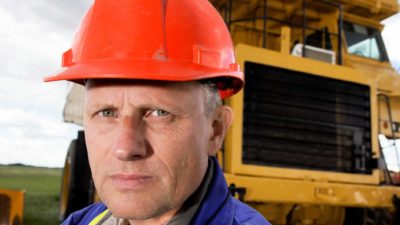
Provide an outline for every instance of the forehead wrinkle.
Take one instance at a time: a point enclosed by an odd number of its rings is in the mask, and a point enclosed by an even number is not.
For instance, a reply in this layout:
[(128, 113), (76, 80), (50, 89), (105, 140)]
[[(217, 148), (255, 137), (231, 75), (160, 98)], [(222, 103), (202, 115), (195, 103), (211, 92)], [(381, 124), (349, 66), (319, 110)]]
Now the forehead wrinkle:
[[(125, 82), (121, 80), (89, 80), (86, 84), (86, 92), (92, 89), (106, 89), (110, 92), (116, 90), (112, 88), (123, 87), (122, 91), (118, 89), (124, 96), (124, 104), (128, 103), (131, 107), (140, 108), (153, 108), (157, 107), (161, 108), (166, 107), (174, 108), (179, 111), (191, 112), (197, 108), (195, 107), (200, 107), (201, 111), (205, 111), (206, 92), (199, 82), (169, 82), (147, 81), (137, 81), (129, 80)], [(185, 101), (180, 101), (178, 105), (174, 100), (182, 95), (186, 98), (192, 98)], [(113, 100), (111, 105), (109, 106), (116, 106)], [(170, 96), (168, 97), (160, 97), (160, 92), (162, 96)], [(138, 91), (138, 89), (144, 89), (144, 91)], [(197, 93), (193, 93), (196, 88)], [(201, 98), (197, 95), (201, 93)], [(182, 103), (188, 103), (183, 105)], [(156, 90), (155, 92), (151, 90)]]
[[(140, 86), (130, 85), (125, 88), (128, 90), (125, 98), (130, 105), (137, 108), (154, 108), (167, 109), (174, 110), (178, 112), (190, 112), (194, 110), (198, 105), (202, 105), (197, 102), (198, 97), (197, 94), (193, 94), (194, 90), (194, 85), (188, 85), (188, 83), (162, 83), (164, 84), (148, 85)], [(181, 99), (181, 100), (177, 102), (177, 99)]]
[(102, 85), (102, 86), (91, 85), (91, 86), (85, 89), (84, 98), (84, 109), (92, 109), (103, 108), (117, 108), (120, 106), (115, 103), (117, 103), (116, 98), (120, 98), (120, 96), (110, 93), (114, 90), (113, 89), (112, 85), (107, 87)]

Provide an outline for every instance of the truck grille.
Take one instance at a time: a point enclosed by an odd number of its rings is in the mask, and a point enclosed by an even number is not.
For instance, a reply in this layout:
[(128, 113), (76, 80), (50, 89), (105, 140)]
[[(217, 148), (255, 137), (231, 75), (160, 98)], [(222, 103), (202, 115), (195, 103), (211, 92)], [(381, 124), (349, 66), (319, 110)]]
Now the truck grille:
[(356, 173), (371, 173), (370, 96), (370, 91), (368, 86), (316, 76), (294, 71), (249, 62), (245, 62), (246, 85), (244, 91), (243, 133), (243, 163), (247, 164), (306, 169)]

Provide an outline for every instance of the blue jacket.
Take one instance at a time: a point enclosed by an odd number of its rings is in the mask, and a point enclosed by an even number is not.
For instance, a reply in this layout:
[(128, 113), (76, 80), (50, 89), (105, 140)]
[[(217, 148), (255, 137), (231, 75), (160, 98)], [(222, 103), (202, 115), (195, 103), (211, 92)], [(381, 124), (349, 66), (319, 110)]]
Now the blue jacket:
[[(214, 172), (212, 180), (206, 195), (191, 222), (190, 225), (270, 225), (270, 223), (266, 221), (264, 217), (255, 210), (234, 198), (230, 194), (222, 171), (217, 162), (215, 162)], [(105, 205), (101, 203), (96, 203), (72, 214), (61, 224), (64, 225), (88, 225), (94, 218), (107, 209)]]

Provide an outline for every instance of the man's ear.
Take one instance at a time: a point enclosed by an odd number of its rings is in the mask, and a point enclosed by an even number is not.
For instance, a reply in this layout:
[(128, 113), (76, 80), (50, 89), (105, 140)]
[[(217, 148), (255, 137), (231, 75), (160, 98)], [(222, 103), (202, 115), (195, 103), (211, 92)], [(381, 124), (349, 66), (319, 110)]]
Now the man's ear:
[(211, 156), (215, 156), (218, 151), (221, 147), (223, 143), (224, 138), (227, 132), (233, 121), (233, 112), (231, 108), (228, 106), (224, 105), (219, 107), (213, 112), (212, 118), (211, 116), (212, 122), (212, 131), (210, 136), (209, 143), (208, 155)]

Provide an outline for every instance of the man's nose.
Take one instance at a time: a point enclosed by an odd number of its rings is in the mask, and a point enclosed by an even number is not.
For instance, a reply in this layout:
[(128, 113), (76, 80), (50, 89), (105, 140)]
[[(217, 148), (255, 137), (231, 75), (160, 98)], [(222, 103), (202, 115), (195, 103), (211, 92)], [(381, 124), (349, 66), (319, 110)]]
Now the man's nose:
[(145, 131), (138, 120), (131, 117), (124, 117), (121, 121), (116, 132), (117, 132), (113, 147), (114, 154), (116, 158), (123, 161), (136, 160), (142, 158), (146, 156)]

